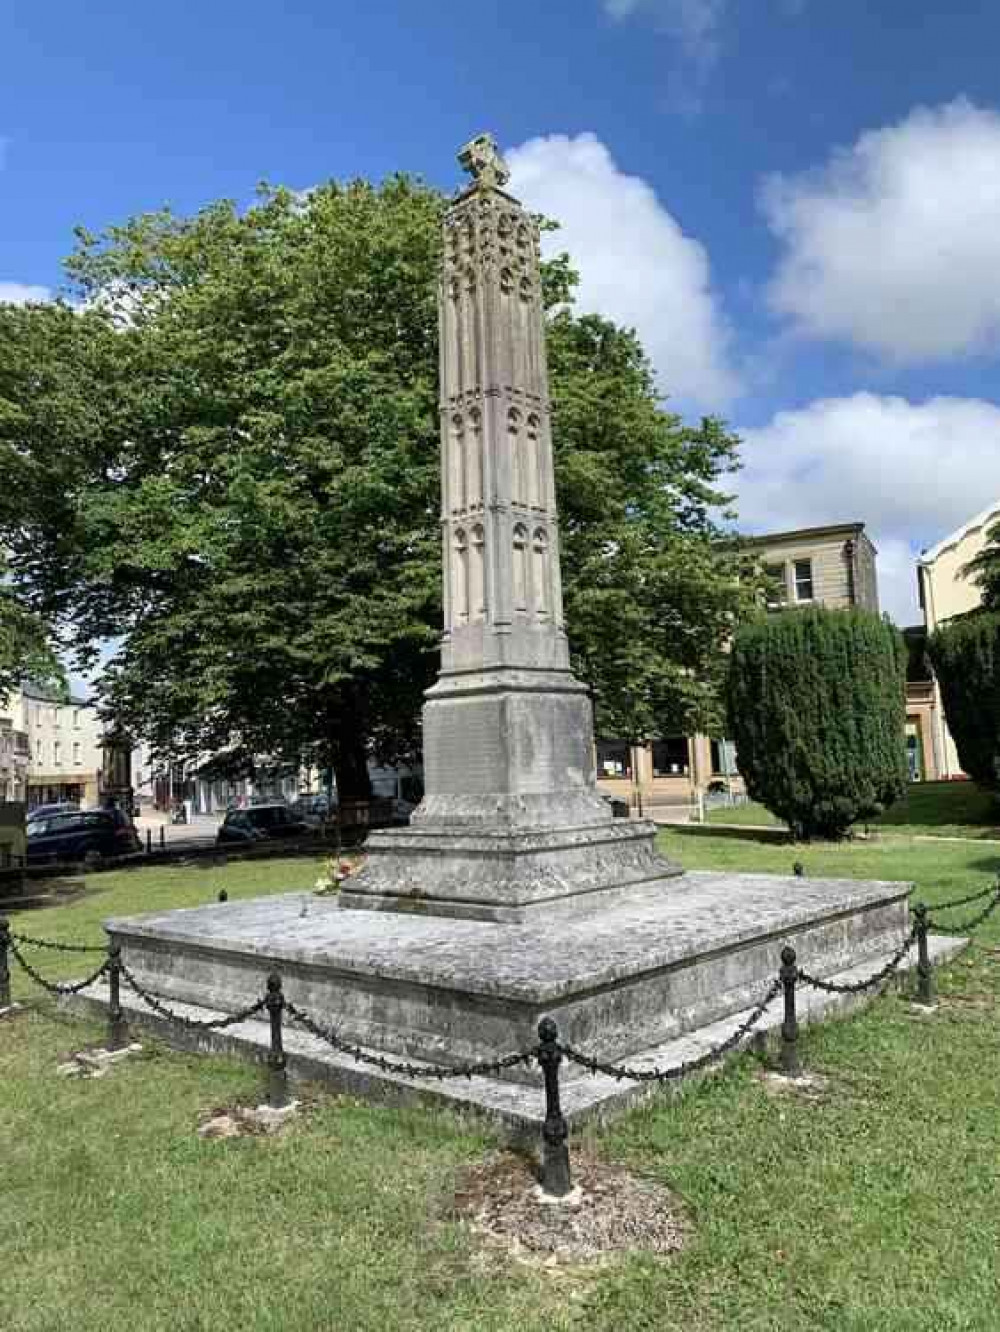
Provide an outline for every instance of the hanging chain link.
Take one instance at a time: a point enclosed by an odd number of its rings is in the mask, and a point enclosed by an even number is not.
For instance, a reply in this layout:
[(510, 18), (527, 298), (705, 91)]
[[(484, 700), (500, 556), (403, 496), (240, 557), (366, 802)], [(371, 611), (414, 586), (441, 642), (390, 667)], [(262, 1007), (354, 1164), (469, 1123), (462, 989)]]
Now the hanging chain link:
[(799, 980), (817, 990), (835, 994), (858, 994), (877, 987), (891, 976), (898, 968), (917, 940), (918, 931), (914, 928), (892, 958), (877, 972), (859, 981), (840, 983), (821, 979), (800, 968), (798, 975)]
[(125, 965), (121, 963), (120, 970), (121, 977), (132, 991), (152, 1010), (162, 1016), (190, 1030), (220, 1030), (244, 1021), (262, 1011), (266, 1006), (266, 996), (237, 1012), (218, 1019), (200, 1021), (179, 1013), (164, 1003), (160, 997), (145, 989)]
[(382, 1071), (412, 1078), (443, 1080), (461, 1077), (485, 1076), (491, 1073), (498, 1073), (522, 1064), (527, 1067), (536, 1057), (536, 1049), (508, 1055), (497, 1059), (450, 1066), (424, 1066), (372, 1054), (360, 1046), (343, 1040), (333, 1029), (324, 1027), (295, 1005), (286, 999), (284, 1003), (284, 1011), (303, 1028), (335, 1049), (360, 1063), (375, 1067)]
[(11, 933), (9, 938), (16, 943), (58, 952), (81, 954), (108, 954), (108, 945), (83, 945), (46, 940), (28, 935)]
[(594, 1074), (601, 1073), (619, 1080), (629, 1080), (642, 1083), (664, 1083), (679, 1080), (712, 1064), (737, 1047), (759, 1022), (769, 1006), (783, 988), (780, 979), (775, 979), (763, 998), (747, 1017), (726, 1040), (708, 1050), (702, 1055), (667, 1068), (637, 1069), (628, 1066), (603, 1061), (593, 1056), (589, 1056), (566, 1044), (560, 1044), (559, 1048), (566, 1059)]
[(70, 995), (78, 993), (93, 984), (106, 973), (110, 965), (109, 959), (105, 959), (94, 973), (83, 980), (75, 983), (51, 982), (34, 968), (22, 954), (16, 942), (11, 941), (10, 946), (10, 953), (32, 980), (48, 992), (55, 995)]
[(939, 911), (948, 910), (972, 903), (1000, 892), (1000, 879), (994, 884), (990, 885), (984, 889), (965, 896), (929, 906), (929, 910)]
[(946, 927), (932, 918), (928, 918), (928, 928), (935, 928), (953, 934), (963, 935), (971, 933), (987, 920), (1000, 905), (1000, 884), (991, 889), (994, 895), (992, 899), (983, 910), (975, 916), (964, 922), (949, 923)]

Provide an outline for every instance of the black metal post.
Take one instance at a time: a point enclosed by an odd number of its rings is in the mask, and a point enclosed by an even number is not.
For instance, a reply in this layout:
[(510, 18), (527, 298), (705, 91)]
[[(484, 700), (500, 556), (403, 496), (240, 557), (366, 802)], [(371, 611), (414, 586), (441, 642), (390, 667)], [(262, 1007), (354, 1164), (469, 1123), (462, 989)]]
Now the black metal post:
[(559, 1070), (563, 1056), (559, 1045), (557, 1026), (553, 1018), (542, 1018), (538, 1028), (539, 1044), (537, 1058), (544, 1075), (546, 1100), (546, 1115), (542, 1132), (543, 1143), (541, 1185), (543, 1192), (551, 1197), (562, 1198), (572, 1191), (568, 1138), (568, 1124), (561, 1110), (559, 1090)]
[(228, 891), (224, 888), (219, 890), (218, 896), (218, 900), (221, 904), (228, 901)]
[(793, 873), (795, 877), (804, 877), (805, 871), (803, 863), (800, 861), (796, 861), (793, 866)]
[(796, 1009), (796, 987), (798, 979), (798, 969), (796, 963), (796, 953), (793, 947), (786, 945), (781, 951), (781, 964), (779, 975), (783, 990), (784, 1002), (784, 1017), (781, 1030), (782, 1037), (781, 1064), (782, 1072), (789, 1077), (799, 1077), (801, 1072), (798, 1048), (798, 1025)]
[(165, 849), (165, 825), (161, 823), (159, 833), (159, 842), (161, 850)]
[(147, 855), (152, 853), (152, 829), (147, 827), (146, 832), (146, 851)]
[(128, 1040), (128, 1030), (120, 1002), (121, 944), (112, 943), (109, 948), (109, 966), (108, 970), (109, 992), (108, 1050), (119, 1050), (124, 1048)]
[(922, 901), (914, 908), (915, 928), (918, 950), (917, 974), (918, 978), (917, 1002), (926, 1006), (933, 1006), (935, 1001), (933, 968), (929, 957), (928, 938), (928, 908)]
[(287, 1070), (287, 1062), (283, 1046), (282, 1023), (284, 1001), (281, 979), (277, 972), (268, 976), (266, 1004), (270, 1019), (270, 1048), (267, 1059), (268, 1076), (267, 1081), (267, 1104), (276, 1109), (283, 1108), (289, 1104)]
[(5, 1008), (11, 1006), (10, 975), (8, 953), (11, 942), (9, 920), (5, 917), (0, 917), (0, 1008)]

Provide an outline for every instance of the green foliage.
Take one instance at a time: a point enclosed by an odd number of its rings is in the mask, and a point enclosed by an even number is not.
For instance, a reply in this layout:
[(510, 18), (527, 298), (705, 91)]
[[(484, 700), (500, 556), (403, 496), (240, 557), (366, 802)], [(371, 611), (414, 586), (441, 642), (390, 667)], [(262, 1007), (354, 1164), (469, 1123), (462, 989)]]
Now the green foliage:
[(940, 687), (947, 724), (954, 739), (963, 770), (983, 789), (1000, 792), (1000, 612), (983, 611), (952, 621), (936, 630), (929, 640), (928, 650)]
[[(175, 756), (227, 753), (235, 766), (256, 753), (335, 764), (342, 790), (364, 794), (366, 749), (394, 758), (417, 747), (420, 700), (436, 671), (441, 616), (436, 283), (444, 196), (403, 176), (379, 185), (328, 183), (303, 196), (266, 188), (245, 212), (218, 202), (190, 219), (153, 213), (94, 237), (83, 233), (69, 267), (88, 315), (33, 311), (23, 317), (46, 381), (40, 403), (22, 382), (0, 443), (0, 466), (21, 472), (35, 495), (46, 475), (50, 492), (38, 509), (12, 501), (0, 519), (19, 587), (40, 612), (56, 621), (80, 658), (108, 639), (119, 645), (100, 688), (118, 723)], [(596, 685), (601, 727), (631, 737), (670, 733), (707, 722), (717, 702), (720, 649), (748, 603), (749, 588), (736, 579), (737, 553), (714, 524), (719, 478), (735, 466), (737, 440), (713, 420), (691, 429), (660, 408), (650, 368), (634, 334), (569, 308), (575, 276), (564, 257), (545, 266), (566, 598), (575, 666)]]
[(906, 792), (904, 739), (906, 653), (900, 634), (887, 622), (868, 612), (813, 608), (762, 616), (737, 632), (730, 660), (727, 691), (730, 732), (736, 741), (738, 765), (750, 795), (787, 824), (795, 836), (840, 838), (857, 820), (874, 818)]
[(979, 554), (962, 569), (963, 576), (970, 578), (981, 587), (983, 607), (990, 611), (1000, 611), (1000, 521), (996, 521), (987, 531), (987, 539), (986, 544)]

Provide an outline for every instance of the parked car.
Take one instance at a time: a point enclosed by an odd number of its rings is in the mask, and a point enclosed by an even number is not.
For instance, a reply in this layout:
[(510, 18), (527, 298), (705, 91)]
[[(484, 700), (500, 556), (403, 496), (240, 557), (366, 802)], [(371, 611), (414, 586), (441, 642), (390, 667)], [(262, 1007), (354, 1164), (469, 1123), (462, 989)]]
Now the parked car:
[(217, 835), (218, 843), (247, 844), (274, 838), (290, 838), (304, 835), (308, 831), (307, 824), (285, 804), (273, 803), (265, 805), (255, 805), (244, 809), (232, 810), (227, 813)]
[(331, 802), (330, 798), (325, 794), (300, 795), (290, 807), (295, 817), (300, 819), (310, 826), (317, 826), (322, 824), (336, 812), (337, 805), (335, 800)]
[(26, 826), (28, 864), (61, 861), (68, 861), (93, 866), (139, 852), (141, 844), (129, 814), (119, 809), (81, 811), (75, 808), (34, 819)]
[(28, 811), (26, 815), (26, 824), (59, 814), (79, 812), (79, 805), (74, 802), (60, 802), (40, 805)]

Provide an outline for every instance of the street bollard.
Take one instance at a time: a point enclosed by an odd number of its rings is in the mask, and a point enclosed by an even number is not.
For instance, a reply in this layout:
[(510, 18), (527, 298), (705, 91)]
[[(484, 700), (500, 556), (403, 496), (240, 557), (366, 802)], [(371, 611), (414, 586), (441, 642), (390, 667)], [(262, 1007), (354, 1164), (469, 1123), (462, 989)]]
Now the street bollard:
[(0, 917), (0, 1009), (11, 1007), (10, 973), (8, 955), (11, 942), (9, 920), (5, 917)]
[(804, 877), (805, 871), (804, 864), (800, 861), (796, 861), (793, 866), (793, 873), (795, 877)]
[(558, 1041), (558, 1029), (554, 1020), (548, 1017), (542, 1019), (538, 1027), (539, 1044), (537, 1058), (544, 1073), (546, 1101), (546, 1115), (542, 1132), (543, 1146), (541, 1180), (541, 1191), (550, 1197), (563, 1198), (572, 1192), (572, 1186), (568, 1142), (568, 1124), (561, 1110), (559, 1090), (559, 1068), (563, 1057)]
[(781, 1029), (782, 1040), (781, 1057), (781, 1068), (784, 1075), (793, 1078), (801, 1076), (798, 1046), (798, 1025), (796, 1009), (796, 988), (798, 977), (795, 948), (787, 945), (782, 949), (779, 976), (782, 985), (784, 998), (784, 1017)]
[(165, 849), (166, 840), (165, 835), (165, 825), (161, 824), (159, 831), (159, 844), (161, 850)]
[(283, 1046), (282, 1025), (284, 1002), (281, 979), (277, 973), (268, 976), (266, 1004), (270, 1019), (270, 1047), (267, 1059), (267, 1103), (271, 1108), (281, 1109), (289, 1105), (287, 1070), (287, 1062)]
[(121, 944), (112, 943), (109, 948), (109, 965), (108, 969), (109, 991), (109, 1007), (107, 1048), (112, 1051), (123, 1049), (128, 1042), (128, 1030), (120, 1002)]
[(228, 901), (228, 891), (224, 888), (219, 890), (218, 895), (218, 900), (220, 903), (224, 903)]
[(147, 855), (152, 854), (152, 829), (147, 827), (145, 831), (146, 835), (146, 851)]
[(914, 908), (915, 928), (918, 951), (917, 973), (918, 981), (916, 1002), (925, 1006), (933, 1006), (935, 1001), (933, 968), (929, 957), (928, 938), (928, 908), (922, 901)]

